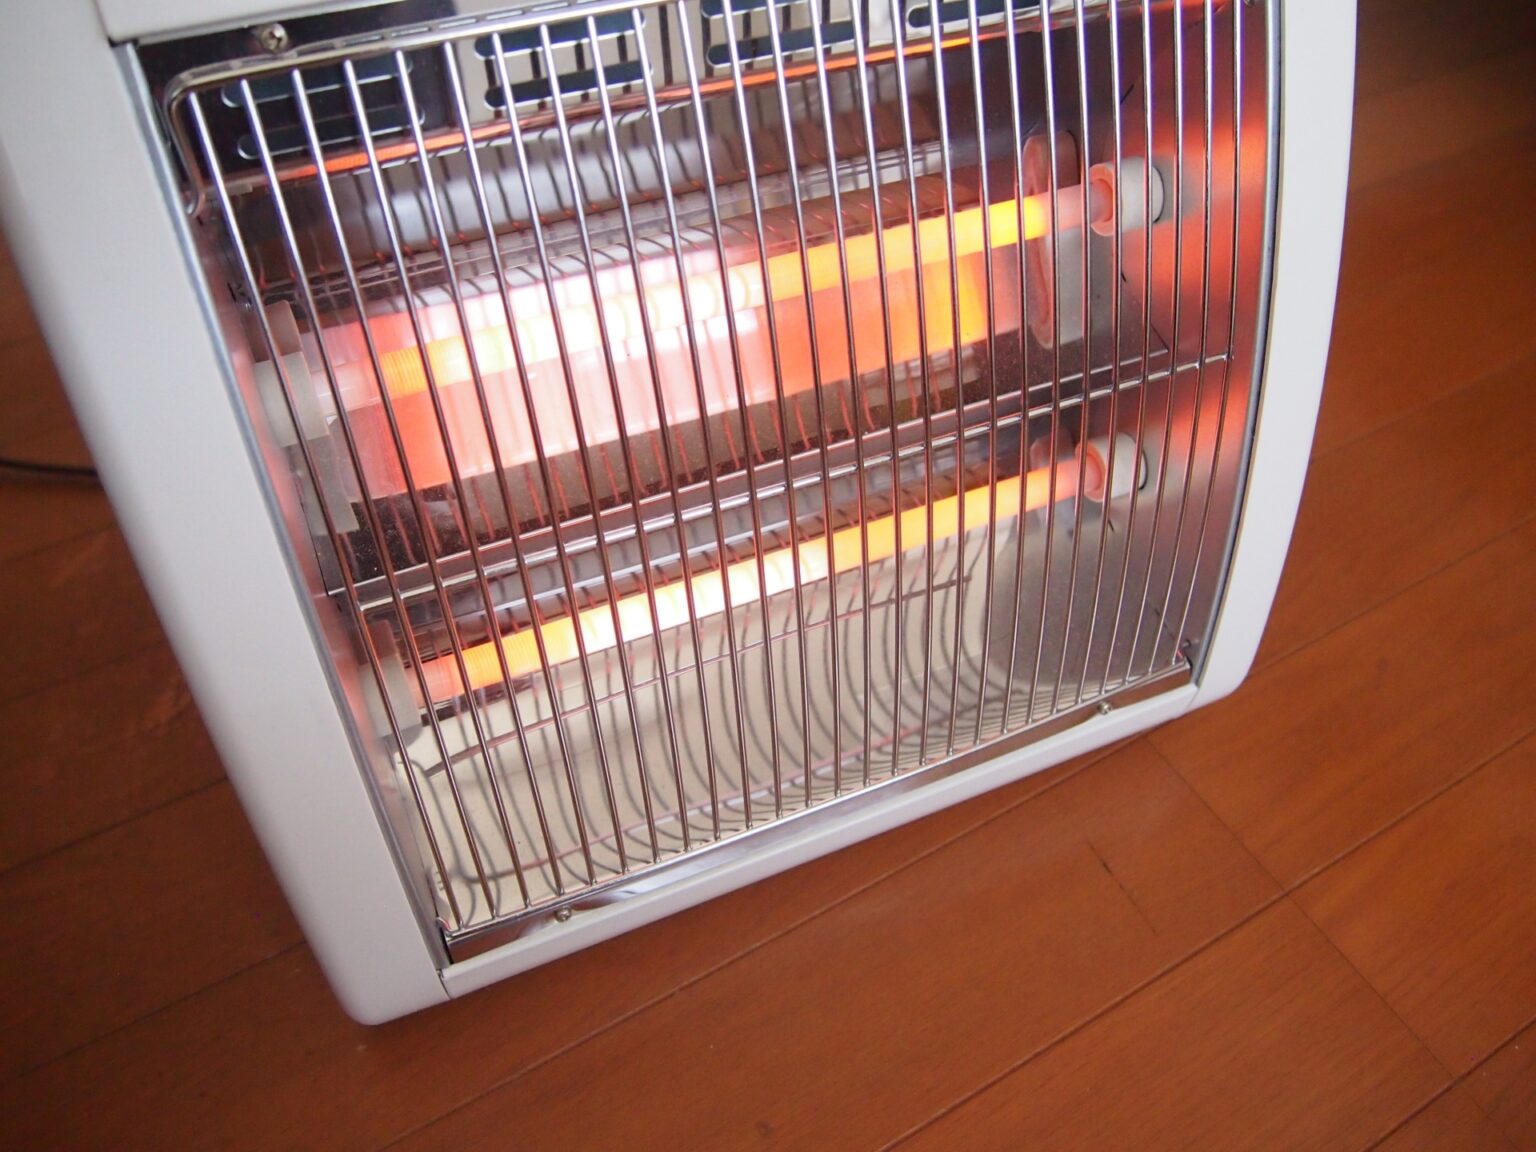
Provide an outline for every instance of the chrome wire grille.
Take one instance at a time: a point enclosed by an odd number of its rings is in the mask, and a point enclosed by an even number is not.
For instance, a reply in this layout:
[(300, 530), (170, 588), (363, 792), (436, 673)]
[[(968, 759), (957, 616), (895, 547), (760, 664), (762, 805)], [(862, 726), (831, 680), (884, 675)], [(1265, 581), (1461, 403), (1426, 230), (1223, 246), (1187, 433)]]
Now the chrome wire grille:
[(344, 625), (334, 652), (391, 821), (452, 944), (634, 886), (824, 809), (1004, 747), (1120, 693), (1190, 669), (1209, 626), (1233, 529), (1247, 447), (1270, 209), (1272, 15), (1262, 3), (1096, 3), (982, 1), (859, 0), (683, 0), (582, 4), (444, 22), (193, 69), (165, 90), (165, 115), (195, 202), (194, 230), (229, 284), (226, 339), (295, 544), (311, 551), (320, 610)]

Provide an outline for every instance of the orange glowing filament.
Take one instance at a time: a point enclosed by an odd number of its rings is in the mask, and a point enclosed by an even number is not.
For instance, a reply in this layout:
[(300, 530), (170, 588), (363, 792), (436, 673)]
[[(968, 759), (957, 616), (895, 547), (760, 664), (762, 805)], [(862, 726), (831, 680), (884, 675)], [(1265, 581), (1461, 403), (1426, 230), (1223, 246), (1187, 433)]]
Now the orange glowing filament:
[[(852, 570), (890, 558), (897, 553), (898, 515), (890, 515), (799, 542), (798, 550), (787, 545), (762, 554), (762, 586), (756, 557), (734, 562), (720, 569), (680, 579), (538, 625), (550, 665), (578, 659), (583, 644), (588, 656), (664, 631), (686, 624), (690, 620), (689, 591), (699, 620), (725, 612), (727, 589), (734, 607)], [(927, 544), (930, 512), (935, 542), (958, 535), (963, 501), (964, 523), (971, 527), (986, 524), (993, 498), (998, 521), (1047, 505), (1052, 497), (1052, 468), (1048, 466), (1005, 479), (899, 513), (899, 535), (902, 551), (918, 550)], [(500, 639), (469, 647), (462, 653), (472, 691), (503, 683), (503, 673), (496, 649), (498, 642), (509, 674), (515, 680), (538, 672), (542, 666), (533, 628), (524, 628)], [(1103, 452), (1092, 442), (1083, 453), (1081, 472), (1077, 456), (1064, 457), (1055, 467), (1054, 494), (1057, 501), (1070, 499), (1081, 490), (1088, 497), (1102, 500), (1109, 482)], [(432, 659), (422, 667), (432, 700), (445, 701), (464, 694), (456, 660), (450, 655)]]
[[(987, 309), (988, 259), (1001, 250), (1051, 232), (1053, 212), (1048, 194), (962, 210), (917, 221), (915, 241), (910, 223), (777, 254), (720, 268), (711, 249), (689, 249), (677, 257), (653, 255), (543, 282), (519, 275), (502, 284), (507, 296), (489, 292), (465, 299), (465, 322), (445, 303), (367, 318), (378, 371), (358, 323), (327, 329), (339, 400), (357, 422), (365, 480), (375, 495), (449, 482), (448, 447), (460, 474), (475, 475), (506, 468), (534, 462), (534, 428), (552, 457), (806, 393), (818, 382), (829, 388), (887, 366), (945, 354), (1017, 324), (1019, 287), (1005, 259), (996, 276), (994, 307)], [(1114, 187), (1095, 167), (1088, 182), (1090, 226), (1114, 219)], [(1065, 232), (1083, 225), (1082, 188), (1067, 188), (1058, 194), (1055, 224)], [(485, 384), (492, 423), (488, 429), (472, 386), (477, 371)], [(380, 399), (389, 403), (405, 451), (396, 453)], [(777, 306), (777, 337), (771, 341), (766, 308)], [(872, 290), (885, 263), (886, 299)], [(853, 306), (845, 328), (844, 292)]]
[[(559, 359), (562, 337), (568, 357), (600, 348), (605, 338), (613, 345), (643, 337), (648, 319), (651, 333), (670, 333), (685, 328), (689, 309), (696, 326), (722, 318), (728, 308), (739, 314), (764, 306), (764, 284), (770, 300), (781, 302), (804, 296), (807, 271), (812, 295), (842, 285), (845, 265), (850, 285), (878, 277), (882, 249), (887, 275), (911, 272), (915, 261), (911, 224), (902, 224), (883, 231), (847, 237), (843, 246), (833, 243), (806, 247), (804, 267), (798, 250), (768, 258), (766, 278), (756, 260), (728, 266), (723, 283), (716, 271), (686, 277), (687, 311), (670, 259), (651, 258), (640, 263), (641, 294), (633, 291), (634, 277), (627, 267), (615, 278), (614, 295), (604, 295), (597, 315), (585, 285), (558, 281), (553, 288), (560, 307), (559, 328), (534, 290), (522, 289), (532, 307), (525, 311), (515, 308), (518, 343), (526, 365)], [(425, 391), (430, 382), (440, 388), (473, 379), (472, 364), (462, 336), (454, 335), (381, 353), (380, 365), (388, 395), (397, 400)], [(955, 261), (985, 252), (1018, 244), (1020, 213), (1017, 200), (992, 203), (985, 213), (980, 206), (955, 212), (953, 219)], [(513, 341), (506, 327), (497, 325), (471, 332), (475, 366), (486, 376), (515, 366)], [(939, 216), (920, 219), (916, 232), (925, 267), (950, 263), (950, 217)], [(1023, 200), (1024, 239), (1042, 238), (1051, 228), (1050, 195), (1041, 193)], [(1081, 224), (1081, 191), (1070, 187), (1058, 196), (1060, 227), (1069, 230)], [(1113, 212), (1100, 182), (1090, 183), (1094, 219)]]

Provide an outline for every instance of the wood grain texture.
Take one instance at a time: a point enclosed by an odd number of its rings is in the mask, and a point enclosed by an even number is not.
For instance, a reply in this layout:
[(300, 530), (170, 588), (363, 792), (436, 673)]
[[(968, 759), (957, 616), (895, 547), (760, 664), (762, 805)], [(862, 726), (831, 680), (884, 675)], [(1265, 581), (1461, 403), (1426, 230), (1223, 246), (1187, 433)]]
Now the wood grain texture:
[[(51, 462), (86, 463), (90, 462), (45, 344), (35, 329), (29, 328), (7, 342), (0, 340), (0, 454)], [(6, 472), (0, 485), (0, 564), (86, 534), (110, 529), (114, 521), (107, 500), (99, 488), (88, 484), (29, 479)], [(0, 271), (0, 327), (32, 322), (30, 309), (17, 313), (14, 306), (19, 290), (7, 263)]]
[(900, 1145), (904, 1152), (962, 1148), (1136, 1149), (1145, 1152), (1219, 1147), (1224, 1152), (1357, 1149), (1407, 1115), (1448, 1079), (1443, 1069), (1299, 911), (1285, 900), (1064, 1042), (962, 1103)]
[[(29, 332), (0, 345), (0, 451), (19, 454), (36, 452), (40, 438), (66, 431), (74, 436), (72, 461), (84, 461), (86, 453), (74, 425), (73, 413), (55, 374), (50, 354), (40, 335)], [(4, 276), (0, 274), (0, 300), (5, 297)], [(0, 326), (8, 322), (0, 318)], [(30, 322), (29, 312), (24, 318)]]
[[(1256, 909), (1274, 893), (1272, 883), (1166, 765), (1140, 742), (840, 907), (547, 1065), (537, 1068), (400, 1144), (411, 1152), (487, 1147), (512, 1130), (526, 1148), (743, 1149), (767, 1140), (785, 1147), (815, 1147), (833, 1124), (842, 1148), (880, 1148), (976, 1084), (1026, 1057)], [(710, 1069), (706, 1076), (678, 1076), (678, 1068)], [(661, 1122), (636, 1126), (641, 1111)]]
[(1536, 791), (1536, 739), (1529, 738), (1300, 889), (1295, 899), (1455, 1075), (1467, 1071), (1536, 1013)]
[(1464, 1086), (1458, 1085), (1416, 1115), (1389, 1138), (1378, 1145), (1376, 1152), (1516, 1152), (1515, 1148), (1478, 1106)]
[[(1363, 102), (1417, 84), (1432, 72), (1451, 73), (1508, 52), (1511, 46), (1529, 43), (1536, 30), (1536, 8), (1519, 3), (1485, 3), (1479, 7), (1476, 19), (1450, 20), (1443, 0), (1368, 0), (1359, 7), (1356, 99)], [(1374, 126), (1362, 125), (1356, 135), (1369, 136)], [(1432, 46), (1433, 60), (1425, 59), (1425, 47)]]
[(227, 784), (220, 784), (147, 816), (0, 876), (0, 974), (9, 1004), (6, 1029), (0, 1030), (0, 1076), (8, 1077), (40, 1064), (223, 977), (297, 944), (301, 936)]
[(0, 663), (0, 702), (58, 684), (130, 654), (164, 644), (163, 633), (120, 533), (114, 525), (0, 562), (0, 627), (13, 658)]
[[(109, 505), (100, 490), (86, 485), (23, 482), (17, 478), (0, 485), (0, 564), (79, 536), (99, 532), (110, 527), (114, 522)], [(42, 450), (28, 443), (27, 453)]]
[(1293, 884), (1335, 859), (1440, 789), (1507, 748), (1531, 730), (1536, 679), (1536, 614), (1519, 610), (1536, 586), (1536, 522), (1532, 521), (1253, 677), (1231, 697), (1155, 731), (1150, 738), (1283, 884)]
[(1468, 1077), (1466, 1084), (1469, 1092), (1518, 1152), (1536, 1152), (1536, 1025), (1530, 1025), (1513, 1038)]
[[(930, 854), (1081, 769), (1075, 761), (540, 969), (439, 1009), (369, 1030), (344, 1018), (307, 950), (295, 949), (215, 983), (204, 990), (0, 1089), (0, 1147), (63, 1150), (89, 1146), (110, 1132), (113, 1148), (165, 1149), (192, 1146), (263, 1152), (276, 1148), (314, 1148), (334, 1152), (372, 1149), (445, 1113), (664, 999), (797, 925), (858, 896), (883, 876), (921, 863)], [(91, 1108), (77, 1107), (80, 1085), (90, 1085)], [(187, 945), (203, 953), (209, 945), (200, 932)]]
[[(1410, 149), (1401, 154), (1412, 167), (1398, 179), (1363, 185), (1357, 155), (1344, 243), (1335, 329), (1314, 452), (1328, 451), (1536, 353), (1536, 332), (1529, 323), (1530, 269), (1536, 266), (1536, 215), (1507, 211), (1510, 195), (1522, 200), (1536, 193), (1536, 99), (1531, 100), (1531, 121), (1485, 145), (1456, 132), (1449, 141), (1461, 151), (1436, 164)], [(1532, 61), (1511, 65), (1500, 57), (1499, 68), (1530, 68)], [(1361, 128), (1356, 141), (1369, 140), (1369, 128)]]
[(0, 806), (0, 871), (127, 820), (219, 780), (224, 773), (172, 654), (161, 644), (85, 672), (59, 684), (0, 703), (0, 732), (8, 733), (14, 752), (0, 759), (0, 785), (9, 802)]
[[(1471, 149), (1487, 147), (1510, 132), (1536, 124), (1536, 101), (1532, 97), (1532, 78), (1536, 73), (1536, 51), (1519, 39), (1503, 41), (1510, 50), (1489, 55), (1458, 67), (1428, 69), (1404, 83), (1364, 95), (1356, 104), (1350, 182), (1356, 188), (1399, 177), (1430, 162), (1451, 159)], [(1497, 41), (1494, 26), (1478, 30), (1491, 41)], [(1367, 54), (1372, 46), (1363, 41), (1359, 50)], [(1444, 20), (1449, 11), (1442, 8), (1439, 19)]]
[[(1314, 458), (1292, 548), (1256, 664), (1262, 667), (1381, 603), (1536, 514), (1536, 402), (1536, 359), (1535, 355), (1348, 444)], [(1384, 477), (1414, 477), (1414, 483), (1387, 483)]]
[[(11, 347), (24, 341), (39, 339), (35, 316), (17, 270), (7, 248), (0, 260), (0, 352), (8, 352)], [(48, 374), (52, 376), (51, 365)]]

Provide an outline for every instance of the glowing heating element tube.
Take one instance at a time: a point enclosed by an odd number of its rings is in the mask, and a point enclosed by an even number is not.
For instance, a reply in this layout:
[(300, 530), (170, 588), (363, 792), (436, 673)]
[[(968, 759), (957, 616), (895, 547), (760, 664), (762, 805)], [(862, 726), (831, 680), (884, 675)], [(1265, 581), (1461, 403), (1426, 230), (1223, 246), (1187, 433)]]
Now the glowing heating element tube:
[[(897, 545), (897, 516), (890, 515), (800, 542), (797, 553), (788, 545), (762, 555), (766, 586), (759, 590), (757, 558), (736, 561), (719, 570), (677, 580), (606, 604), (546, 622), (539, 628), (551, 663), (561, 664), (578, 658), (577, 627), (590, 655), (654, 634), (651, 603), (662, 631), (689, 623), (688, 582), (699, 619), (720, 615), (726, 608), (724, 581), (728, 579), (732, 605), (791, 590), (797, 581), (807, 584), (895, 556)], [(1048, 466), (1014, 477), (933, 502), (931, 506), (934, 540), (943, 540), (957, 535), (963, 498), (965, 524), (985, 525), (994, 493), (998, 521), (1046, 506), (1052, 494), (1052, 468)], [(1076, 454), (1059, 460), (1055, 468), (1055, 500), (1067, 500), (1080, 493), (1096, 501), (1123, 496), (1141, 484), (1146, 467), (1131, 436), (1116, 436), (1114, 478), (1108, 477), (1109, 440), (1101, 437), (1086, 443), (1080, 472)], [(499, 640), (509, 670), (514, 680), (538, 672), (541, 666), (533, 630), (526, 627)], [(502, 671), (493, 640), (464, 650), (471, 690), (502, 684)], [(455, 659), (446, 655), (427, 662), (423, 669), (432, 700), (442, 702), (464, 695)], [(922, 505), (900, 513), (900, 540), (906, 552), (927, 544), (930, 506)]]
[[(548, 286), (520, 279), (506, 287), (534, 406), (526, 405), (500, 294), (472, 297), (464, 302), (471, 333), (466, 343), (455, 307), (443, 304), (417, 307), (423, 342), (405, 312), (372, 317), (367, 322), (380, 361), (377, 383), (360, 325), (345, 324), (324, 331), (342, 402), (355, 417), (367, 485), (376, 495), (405, 491), (405, 474), (380, 407), (380, 388), (393, 405), (412, 479), (419, 489), (451, 480), (429, 381), (433, 382), (461, 474), (491, 473), (496, 461), (471, 382), (477, 365), (486, 382), (495, 440), (506, 468), (533, 463), (533, 425), (551, 456), (601, 446), (626, 433), (636, 436), (761, 404), (807, 392), (818, 375), (829, 388), (847, 382), (851, 360), (860, 375), (885, 368), (888, 350), (895, 364), (949, 353), (957, 332), (963, 345), (1016, 328), (1021, 312), (1012, 261), (997, 256), (1020, 242), (1020, 202), (1008, 200), (955, 212), (953, 256), (948, 216), (927, 217), (916, 224), (922, 262), (917, 269), (910, 223), (847, 238), (845, 245), (818, 244), (768, 258), (728, 266), (723, 282), (712, 251), (684, 252), (681, 282), (673, 256), (645, 256), (634, 268), (626, 261), (596, 270), (597, 300), (585, 275), (561, 276)], [(1113, 166), (1099, 163), (1088, 172), (1089, 225), (1097, 234), (1112, 234), (1118, 207), (1127, 232), (1144, 225), (1143, 197), (1128, 194), (1117, 206)], [(853, 287), (876, 279), (884, 257), (890, 315), (878, 308), (879, 295), (854, 287), (853, 348), (843, 314), (843, 266)], [(1022, 234), (1038, 241), (1052, 231), (1050, 196), (1039, 193), (1022, 201)], [(1162, 211), (1161, 179), (1138, 159), (1126, 159), (1119, 174), (1122, 187), (1139, 188), (1151, 176), (1153, 221)], [(1082, 228), (1083, 191), (1075, 186), (1058, 193), (1056, 226), (1065, 234)], [(579, 442), (565, 387), (559, 337), (576, 380), (585, 444)], [(779, 307), (778, 346), (770, 349), (764, 312), (770, 299)], [(647, 360), (647, 319), (660, 378), (660, 406)], [(742, 377), (735, 374), (727, 313), (734, 315)], [(986, 308), (987, 261), (996, 262), (993, 309)], [(608, 340), (616, 376), (611, 382), (599, 353)], [(918, 295), (926, 302), (926, 332), (918, 331)], [(819, 345), (813, 358), (809, 328), (814, 327)], [(697, 381), (688, 348), (699, 354)], [(782, 372), (767, 371), (776, 353)]]
[[(873, 279), (879, 274), (881, 246), (888, 275), (910, 272), (915, 263), (911, 224), (888, 227), (881, 235), (867, 234), (848, 237), (840, 252), (836, 243), (811, 246), (805, 252), (812, 294), (841, 286), (844, 262), (852, 284)], [(629, 268), (623, 268), (616, 279), (631, 286), (601, 301), (601, 324), (583, 282), (557, 281), (556, 298), (576, 297), (560, 312), (567, 352), (574, 355), (599, 348), (604, 335), (616, 343), (642, 337), (645, 319)], [(984, 228), (982, 207), (957, 211), (954, 216), (955, 260), (985, 252), (988, 227), (993, 250), (1018, 244), (1020, 214), (1015, 200), (990, 204)], [(641, 263), (642, 290), (655, 334), (682, 330), (686, 321), (680, 292), (670, 284), (656, 285), (654, 273), (671, 276), (672, 260), (649, 259)], [(428, 376), (415, 345), (410, 345), (381, 354), (383, 382), (393, 400), (408, 397), (428, 388)], [(472, 379), (471, 364), (461, 336), (430, 340), (423, 348), (438, 388)], [(798, 250), (768, 258), (766, 282), (768, 298), (781, 303), (804, 295), (805, 275)], [(689, 275), (685, 285), (695, 325), (723, 318), (726, 308), (717, 271)], [(518, 316), (518, 334), (526, 364), (536, 364), (559, 358), (559, 346), (553, 323), (546, 314), (531, 320)], [(764, 275), (755, 260), (728, 267), (729, 308), (739, 313), (764, 306)], [(505, 371), (514, 365), (512, 340), (504, 327), (495, 326), (471, 332), (475, 355), (484, 372)], [(917, 231), (925, 266), (949, 263), (949, 220), (941, 216), (919, 220)], [(1045, 237), (1051, 227), (1050, 196), (1044, 193), (1024, 199), (1024, 239)], [(1090, 209), (1094, 226), (1114, 219), (1113, 180), (1091, 179)], [(1059, 229), (1070, 232), (1081, 224), (1082, 192), (1074, 186), (1059, 193)]]

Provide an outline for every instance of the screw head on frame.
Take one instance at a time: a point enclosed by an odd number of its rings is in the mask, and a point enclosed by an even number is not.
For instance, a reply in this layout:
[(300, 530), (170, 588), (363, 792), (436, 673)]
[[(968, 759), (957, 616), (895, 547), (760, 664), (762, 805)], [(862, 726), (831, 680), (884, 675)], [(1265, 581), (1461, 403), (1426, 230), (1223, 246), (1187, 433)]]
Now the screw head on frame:
[(290, 43), (290, 37), (285, 27), (280, 23), (273, 22), (259, 26), (254, 33), (257, 42), (264, 51), (274, 54), (279, 53), (287, 49)]

